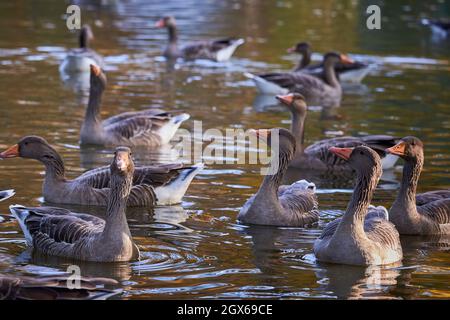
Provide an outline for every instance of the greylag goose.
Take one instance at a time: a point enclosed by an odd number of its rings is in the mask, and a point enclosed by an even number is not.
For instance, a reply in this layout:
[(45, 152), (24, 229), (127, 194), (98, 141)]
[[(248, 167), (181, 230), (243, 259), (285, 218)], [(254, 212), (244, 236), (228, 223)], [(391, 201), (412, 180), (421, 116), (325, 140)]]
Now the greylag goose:
[(121, 289), (111, 290), (103, 287), (107, 285), (118, 285), (117, 280), (106, 278), (99, 278), (81, 277), (79, 287), (69, 289), (67, 284), (74, 280), (68, 275), (49, 276), (37, 277), (10, 275), (0, 275), (0, 300), (105, 300), (109, 298), (120, 294), (122, 291)]
[(103, 68), (103, 58), (92, 49), (88, 47), (90, 43), (94, 38), (92, 30), (89, 25), (84, 25), (80, 31), (79, 36), (79, 48), (70, 50), (65, 58), (62, 62), (60, 68), (61, 72), (67, 73), (82, 72), (89, 72), (90, 68), (90, 65), (95, 65), (99, 67)]
[(11, 213), (17, 219), (26, 239), (28, 245), (33, 247), (33, 249), (47, 255), (69, 258), (77, 260), (99, 262), (119, 262), (135, 260), (139, 259), (139, 249), (133, 241), (128, 225), (125, 212), (127, 201), (131, 191), (134, 171), (134, 164), (131, 157), (131, 150), (126, 147), (117, 147), (115, 153), (114, 158), (110, 166), (110, 187), (108, 191), (107, 200), (106, 216), (105, 220), (98, 217), (86, 214), (72, 212), (66, 209), (51, 207), (26, 207), (18, 205), (9, 206)]
[[(0, 158), (9, 158), (20, 157), (38, 160), (45, 165), (45, 177), (43, 185), (43, 194), (45, 201), (52, 203), (106, 206), (111, 176), (107, 166), (94, 169), (86, 172), (77, 178), (70, 180), (65, 177), (65, 169), (63, 160), (56, 150), (42, 137), (34, 136), (26, 136), (15, 145), (0, 153)], [(133, 185), (127, 206), (152, 206), (156, 204), (163, 205), (172, 204), (180, 202), (194, 176), (204, 167), (202, 163), (192, 166), (184, 166), (180, 164), (171, 164), (137, 167), (134, 171)]]
[(11, 197), (15, 194), (15, 191), (12, 189), (8, 189), (10, 190), (6, 190), (0, 191), (0, 201), (3, 201)]
[(261, 129), (253, 131), (259, 138), (265, 141), (270, 145), (271, 141), (271, 136), (275, 134), (279, 136), (278, 171), (272, 175), (266, 175), (257, 193), (250, 198), (243, 206), (238, 215), (238, 220), (243, 223), (250, 224), (280, 226), (302, 227), (316, 222), (319, 218), (317, 198), (315, 194), (315, 185), (304, 180), (298, 181), (288, 186), (284, 185), (280, 186), (282, 179), (295, 152), (295, 139), (289, 131), (285, 129)]
[(389, 212), (390, 220), (394, 223), (400, 234), (417, 235), (450, 234), (450, 189), (433, 191), (416, 195), (416, 191), (419, 178), (424, 163), (423, 144), (421, 140), (415, 137), (409, 136), (404, 138), (396, 145), (386, 150), (391, 153), (399, 156), (404, 160), (403, 175), (400, 190)]
[(122, 145), (131, 147), (138, 146), (147, 146), (153, 148), (160, 147), (161, 145), (168, 144), (183, 121), (189, 119), (189, 115), (185, 113), (177, 114), (173, 114), (156, 110), (148, 110), (137, 112), (127, 112), (101, 121), (100, 110), (102, 97), (106, 84), (106, 76), (97, 66), (91, 65), (90, 91), (88, 105), (86, 109), (85, 118), (82, 125), (80, 135), (80, 144), (87, 144), (113, 146)]
[(347, 136), (320, 140), (305, 148), (304, 143), (305, 121), (307, 114), (307, 106), (303, 96), (297, 93), (293, 93), (286, 95), (279, 95), (275, 97), (284, 105), (287, 106), (291, 113), (291, 132), (296, 139), (296, 154), (290, 165), (292, 167), (307, 169), (341, 171), (351, 171), (353, 170), (349, 163), (334, 154), (329, 152), (329, 148), (333, 146), (340, 147), (355, 147), (361, 145), (367, 145), (376, 151), (382, 158), (382, 163), (383, 169), (393, 168), (398, 157), (387, 153), (385, 149), (394, 145), (399, 141), (395, 137), (387, 135), (371, 135), (360, 137), (355, 137)]
[(430, 26), (431, 29), (433, 33), (441, 37), (447, 37), (450, 33), (450, 20), (446, 20), (442, 19), (443, 20), (429, 19), (422, 19), (421, 21), (423, 25)]
[[(299, 71), (313, 75), (319, 77), (323, 79), (324, 73), (323, 67), (323, 63), (315, 64), (311, 65), (311, 58), (312, 52), (310, 44), (306, 42), (300, 42), (293, 47), (288, 49), (288, 53), (298, 53), (301, 55), (301, 59), (296, 68), (293, 70), (294, 72)], [(335, 63), (334, 69), (339, 80), (345, 82), (360, 83), (365, 76), (369, 73), (370, 69), (369, 65), (357, 61), (353, 61), (355, 62), (345, 64), (339, 63)]]
[(205, 59), (220, 62), (229, 60), (237, 48), (244, 43), (243, 39), (228, 38), (212, 41), (204, 41), (182, 47), (180, 50), (178, 47), (178, 43), (177, 28), (175, 18), (170, 16), (166, 16), (158, 21), (154, 26), (158, 28), (166, 28), (168, 31), (169, 39), (169, 43), (164, 52), (164, 56), (169, 59), (182, 58), (186, 60)]
[(271, 73), (260, 75), (254, 75), (249, 73), (245, 73), (246, 76), (252, 79), (260, 92), (264, 94), (270, 94), (274, 95), (281, 94), (286, 94), (290, 92), (294, 92), (301, 93), (306, 99), (309, 105), (338, 106), (340, 102), (342, 94), (341, 86), (337, 78), (333, 67), (339, 62), (346, 64), (354, 62), (347, 57), (336, 53), (328, 53), (323, 57), (324, 73), (324, 80), (302, 72)]
[(353, 148), (341, 148), (331, 147), (329, 151), (349, 162), (356, 172), (357, 180), (350, 202), (343, 217), (330, 222), (324, 229), (321, 235), (314, 243), (314, 253), (319, 261), (352, 265), (383, 265), (393, 263), (402, 260), (402, 251), (399, 234), (395, 227), (387, 218), (387, 210), (383, 207), (369, 207), (374, 192), (382, 172), (381, 162), (377, 153), (368, 147), (364, 146), (360, 146)]

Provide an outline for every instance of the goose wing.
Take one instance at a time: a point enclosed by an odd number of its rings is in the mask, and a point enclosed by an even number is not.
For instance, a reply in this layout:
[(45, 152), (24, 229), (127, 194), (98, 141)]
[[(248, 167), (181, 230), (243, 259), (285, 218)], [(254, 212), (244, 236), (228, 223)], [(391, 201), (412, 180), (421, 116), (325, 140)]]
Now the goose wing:
[(291, 223), (288, 225), (295, 225), (302, 226), (310, 224), (316, 222), (319, 217), (317, 196), (313, 192), (305, 190), (299, 190), (285, 189), (279, 198), (280, 203), (283, 208), (290, 216)]
[(107, 136), (114, 137), (117, 142), (134, 145), (140, 144), (155, 145), (159, 145), (160, 141), (160, 136), (156, 133), (162, 126), (165, 123), (169, 120), (167, 117), (156, 117), (136, 116), (134, 117), (128, 118), (121, 121), (117, 121), (109, 125), (104, 128)]
[(12, 213), (18, 220), (28, 242), (43, 253), (54, 255), (64, 256), (75, 248), (74, 244), (78, 243), (92, 235), (100, 233), (104, 229), (105, 222), (103, 219), (90, 215), (79, 213), (74, 213), (66, 209), (53, 207), (33, 207), (11, 206), (10, 209)]
[(417, 207), (418, 212), (423, 215), (435, 222), (439, 224), (450, 224), (450, 198), (443, 198), (445, 199), (440, 199), (432, 201), (427, 202), (427, 203)]
[(350, 148), (362, 145), (366, 145), (374, 149), (383, 158), (386, 154), (384, 150), (395, 145), (398, 138), (386, 135), (368, 135), (370, 136), (358, 137), (352, 137), (348, 136), (326, 139), (317, 142), (305, 148), (304, 153), (310, 157), (317, 158), (329, 166), (346, 165), (346, 161), (339, 157), (329, 151), (329, 147)]
[(135, 111), (125, 112), (108, 118), (102, 121), (103, 126), (108, 126), (117, 122), (121, 121), (138, 116), (148, 116), (150, 117), (158, 115), (168, 115), (163, 110), (159, 109), (149, 109), (147, 110), (139, 111)]
[(235, 43), (236, 39), (230, 38), (224, 38), (226, 39), (221, 39), (213, 41), (203, 41), (188, 45), (182, 48), (182, 52), (185, 58), (189, 60), (190, 59), (197, 59), (201, 58), (208, 59), (216, 59), (216, 54), (221, 50), (231, 46)]
[(10, 276), (0, 275), (0, 300), (4, 299), (9, 300), (83, 300), (87, 299), (102, 300), (120, 294), (123, 290), (112, 290), (101, 288), (106, 285), (118, 285), (116, 280), (105, 278), (91, 278), (81, 277), (79, 288), (73, 289), (67, 289), (67, 281), (70, 280), (69, 275), (35, 277), (17, 276)]
[[(180, 163), (175, 163), (171, 164), (168, 164), (149, 166), (136, 167), (134, 172), (133, 181), (133, 185), (147, 184), (155, 188), (161, 186), (169, 184), (179, 176), (181, 170), (186, 169), (184, 165)], [(103, 167), (97, 168), (86, 172), (75, 179), (76, 183), (87, 185), (97, 189), (109, 188), (110, 180), (110, 169), (108, 165)]]
[(315, 89), (321, 92), (324, 90), (325, 83), (320, 79), (305, 73), (299, 72), (286, 72), (284, 73), (270, 73), (259, 75), (258, 76), (266, 80), (274, 83), (281, 87), (286, 88), (292, 91), (301, 92), (306, 88), (311, 89)]
[(434, 201), (444, 199), (449, 199), (450, 197), (450, 189), (446, 190), (439, 190), (427, 192), (419, 194), (416, 195), (416, 204), (417, 206), (421, 206)]
[(389, 248), (395, 250), (401, 250), (399, 233), (393, 224), (385, 219), (379, 218), (373, 218), (371, 219), (366, 219), (364, 229), (369, 239), (384, 246), (385, 248)]

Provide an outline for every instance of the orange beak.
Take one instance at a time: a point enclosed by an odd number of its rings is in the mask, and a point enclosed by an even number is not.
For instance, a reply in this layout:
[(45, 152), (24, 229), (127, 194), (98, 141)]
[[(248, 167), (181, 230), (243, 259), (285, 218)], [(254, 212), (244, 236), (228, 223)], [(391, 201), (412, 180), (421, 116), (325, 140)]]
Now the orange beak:
[(288, 52), (286, 53), (291, 53), (295, 52), (296, 48), (295, 47), (291, 47), (286, 50)]
[(163, 28), (165, 27), (165, 23), (163, 19), (161, 19), (155, 23), (155, 27), (158, 28)]
[(400, 156), (404, 156), (405, 155), (406, 143), (404, 142), (400, 142), (394, 146), (390, 148), (387, 148), (385, 151), (392, 154)]
[(341, 158), (345, 160), (349, 160), (350, 157), (353, 150), (353, 148), (344, 148), (332, 147), (328, 150)]
[(340, 58), (341, 62), (345, 64), (351, 64), (355, 62), (346, 55), (342, 54), (341, 53)]
[(19, 147), (17, 143), (1, 153), (0, 154), (0, 158), (11, 158), (18, 157), (20, 156), (19, 151)]
[(294, 95), (292, 94), (289, 94), (285, 95), (278, 95), (277, 94), (276, 99), (285, 104), (288, 105), (292, 104), (294, 97)]
[(92, 73), (96, 76), (98, 77), (100, 75), (101, 71), (101, 69), (97, 66), (93, 64), (91, 64), (90, 67), (91, 73)]

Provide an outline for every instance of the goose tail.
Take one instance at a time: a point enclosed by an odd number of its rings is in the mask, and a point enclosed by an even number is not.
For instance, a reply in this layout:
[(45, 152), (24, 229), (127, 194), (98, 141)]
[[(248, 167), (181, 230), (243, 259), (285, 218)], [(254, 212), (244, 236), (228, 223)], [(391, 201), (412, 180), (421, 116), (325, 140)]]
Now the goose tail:
[(33, 242), (31, 234), (27, 226), (26, 225), (26, 220), (30, 214), (31, 213), (29, 209), (21, 205), (11, 205), (9, 208), (11, 213), (14, 218), (16, 218), (25, 236), (25, 238), (27, 242), (27, 244), (31, 246)]
[(180, 203), (187, 190), (193, 179), (204, 167), (204, 163), (197, 163), (197, 164), (181, 169), (179, 176), (168, 184), (155, 189), (155, 193), (158, 200), (157, 205), (169, 205), (173, 204)]
[(6, 200), (6, 199), (10, 198), (15, 195), (15, 191), (13, 189), (10, 189), (6, 190), (0, 191), (0, 201)]

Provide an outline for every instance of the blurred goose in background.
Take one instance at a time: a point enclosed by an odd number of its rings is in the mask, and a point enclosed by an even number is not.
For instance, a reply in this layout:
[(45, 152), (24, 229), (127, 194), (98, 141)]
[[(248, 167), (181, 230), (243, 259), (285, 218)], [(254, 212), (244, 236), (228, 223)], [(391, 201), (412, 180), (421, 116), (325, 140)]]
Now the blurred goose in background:
[(304, 143), (305, 122), (307, 114), (307, 106), (304, 98), (301, 94), (295, 93), (291, 93), (287, 95), (279, 95), (275, 97), (284, 105), (287, 106), (291, 113), (291, 132), (296, 139), (296, 153), (294, 158), (289, 165), (292, 167), (318, 170), (349, 171), (353, 170), (349, 163), (333, 153), (328, 152), (330, 147), (354, 147), (362, 145), (367, 145), (376, 151), (382, 159), (382, 163), (383, 169), (392, 169), (399, 157), (388, 153), (384, 149), (395, 145), (399, 140), (395, 137), (387, 135), (369, 135), (361, 137), (355, 137), (347, 136), (320, 140), (305, 148)]
[[(45, 176), (43, 186), (43, 196), (45, 201), (51, 203), (106, 206), (108, 197), (111, 180), (110, 169), (106, 166), (91, 170), (72, 180), (67, 179), (65, 175), (65, 169), (63, 160), (56, 150), (42, 137), (34, 136), (26, 136), (15, 145), (0, 153), (0, 158), (9, 158), (20, 157), (38, 160), (45, 165)], [(156, 204), (165, 205), (180, 203), (182, 198), (195, 175), (203, 168), (203, 163), (191, 166), (185, 166), (181, 164), (169, 164), (137, 167), (134, 171), (133, 184), (129, 198), (126, 206), (139, 206), (152, 207)]]
[(128, 225), (125, 212), (127, 201), (131, 191), (134, 171), (134, 164), (131, 157), (131, 150), (126, 147), (118, 147), (115, 152), (113, 161), (110, 166), (110, 187), (107, 198), (106, 216), (105, 220), (92, 215), (72, 212), (66, 209), (51, 207), (25, 207), (18, 205), (9, 206), (11, 213), (17, 219), (26, 239), (28, 245), (33, 247), (33, 249), (47, 255), (69, 258), (77, 260), (99, 262), (119, 262), (135, 260), (139, 259), (139, 249), (133, 241)]
[(3, 201), (11, 197), (15, 194), (15, 191), (12, 189), (8, 189), (10, 190), (6, 190), (0, 191), (0, 201)]
[(137, 146), (147, 146), (151, 148), (156, 148), (169, 143), (172, 138), (181, 124), (191, 116), (185, 113), (171, 113), (153, 109), (134, 112), (126, 112), (109, 118), (102, 121), (100, 111), (102, 98), (106, 85), (106, 76), (99, 67), (91, 64), (90, 92), (88, 104), (80, 133), (80, 143), (85, 144), (111, 146), (115, 146), (120, 145), (132, 147)]
[(396, 145), (386, 150), (386, 151), (401, 157), (405, 163), (403, 169), (403, 176), (399, 192), (389, 212), (390, 220), (394, 223), (400, 234), (417, 235), (450, 234), (450, 189), (433, 191), (416, 195), (417, 184), (422, 170), (424, 161), (423, 144), (421, 140), (415, 137), (409, 136), (404, 138)]
[(302, 72), (271, 73), (259, 75), (255, 75), (248, 73), (244, 73), (247, 77), (253, 80), (256, 86), (261, 93), (274, 95), (281, 94), (283, 95), (292, 92), (301, 93), (305, 98), (309, 105), (318, 105), (328, 107), (335, 106), (339, 106), (342, 94), (341, 86), (337, 78), (333, 67), (340, 62), (345, 64), (354, 62), (347, 57), (336, 53), (328, 53), (323, 57), (324, 73), (324, 80)]
[(100, 278), (80, 277), (80, 288), (68, 289), (68, 284), (73, 280), (70, 275), (43, 276), (37, 277), (13, 275), (4, 275), (0, 274), (0, 300), (105, 300), (114, 296), (120, 295), (123, 291), (120, 289), (112, 290), (104, 288), (106, 286), (118, 286), (118, 281), (108, 278)]
[(353, 148), (341, 148), (331, 147), (329, 151), (349, 162), (356, 172), (357, 179), (354, 191), (343, 217), (328, 223), (321, 235), (314, 243), (314, 253), (319, 261), (343, 264), (368, 266), (369, 265), (384, 265), (400, 261), (403, 257), (399, 234), (392, 223), (388, 221), (388, 213), (384, 207), (371, 207), (370, 202), (382, 172), (380, 159), (377, 153), (368, 147), (364, 146), (360, 146)]
[(301, 227), (312, 224), (318, 220), (319, 216), (317, 198), (315, 194), (315, 185), (304, 180), (298, 181), (288, 186), (284, 185), (280, 185), (287, 168), (295, 153), (295, 139), (289, 131), (285, 129), (260, 129), (254, 131), (258, 138), (265, 141), (270, 145), (271, 141), (271, 136), (277, 134), (279, 137), (279, 158), (277, 172), (271, 175), (266, 175), (257, 193), (250, 198), (243, 206), (238, 215), (238, 220), (244, 223), (261, 225), (284, 226)]
[(89, 46), (94, 37), (92, 30), (89, 25), (84, 25), (81, 29), (79, 35), (79, 48), (70, 50), (65, 58), (62, 62), (60, 66), (60, 71), (64, 73), (89, 72), (90, 68), (90, 65), (94, 65), (100, 68), (103, 68), (103, 58), (92, 49)]
[[(297, 66), (293, 71), (295, 72), (300, 71), (324, 79), (324, 63), (312, 64), (311, 66), (311, 60), (312, 50), (310, 44), (306, 42), (300, 42), (293, 47), (288, 49), (288, 53), (298, 53), (302, 56), (300, 61)], [(355, 61), (346, 64), (340, 63), (335, 63), (334, 69), (339, 80), (345, 82), (360, 83), (364, 77), (368, 74), (370, 70), (370, 66), (364, 63)]]
[(220, 62), (229, 60), (237, 48), (245, 42), (243, 39), (227, 38), (211, 41), (203, 41), (182, 47), (180, 50), (178, 47), (178, 43), (177, 28), (175, 18), (170, 16), (166, 16), (158, 21), (154, 26), (158, 28), (166, 28), (168, 31), (169, 39), (169, 43), (167, 47), (164, 51), (164, 56), (169, 59), (182, 58), (186, 60), (205, 59)]
[(426, 18), (421, 20), (422, 24), (430, 27), (433, 33), (441, 37), (447, 37), (450, 33), (450, 20), (446, 19), (426, 19)]

